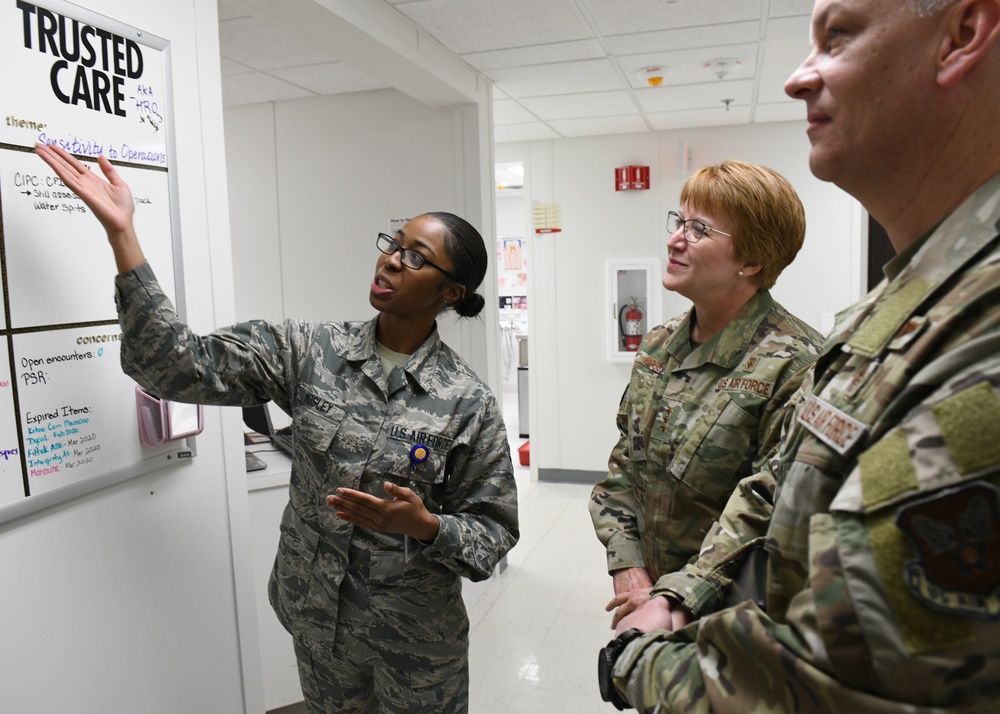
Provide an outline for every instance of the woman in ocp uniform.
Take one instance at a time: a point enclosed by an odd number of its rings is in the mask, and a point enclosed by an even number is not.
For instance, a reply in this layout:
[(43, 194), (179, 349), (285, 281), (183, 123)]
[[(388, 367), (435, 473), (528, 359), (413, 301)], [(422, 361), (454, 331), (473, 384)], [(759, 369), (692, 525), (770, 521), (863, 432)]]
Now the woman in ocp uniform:
[(768, 290), (801, 248), (805, 232), (804, 209), (794, 189), (782, 176), (767, 168), (738, 161), (731, 161), (698, 170), (682, 187), (679, 211), (668, 212), (668, 262), (662, 286), (691, 300), (692, 309), (647, 333), (640, 346), (616, 418), (621, 437), (610, 455), (608, 477), (593, 489), (590, 510), (597, 535), (605, 546), (615, 595), (606, 608), (614, 611), (613, 624), (646, 601), (657, 578), (680, 569), (695, 554), (739, 480), (759, 469), (777, 444), (787, 404), (816, 356), (821, 335), (773, 300)]

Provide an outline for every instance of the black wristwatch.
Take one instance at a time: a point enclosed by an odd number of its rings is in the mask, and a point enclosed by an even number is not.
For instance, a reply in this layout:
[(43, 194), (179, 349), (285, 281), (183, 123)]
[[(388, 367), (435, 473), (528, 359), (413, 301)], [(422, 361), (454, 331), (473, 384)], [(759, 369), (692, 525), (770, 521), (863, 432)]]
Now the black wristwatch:
[(613, 681), (613, 672), (616, 661), (628, 644), (635, 639), (646, 633), (634, 628), (624, 632), (609, 642), (607, 646), (601, 649), (599, 654), (598, 669), (599, 688), (603, 700), (612, 703), (619, 711), (630, 707), (629, 703), (624, 700), (615, 687)]

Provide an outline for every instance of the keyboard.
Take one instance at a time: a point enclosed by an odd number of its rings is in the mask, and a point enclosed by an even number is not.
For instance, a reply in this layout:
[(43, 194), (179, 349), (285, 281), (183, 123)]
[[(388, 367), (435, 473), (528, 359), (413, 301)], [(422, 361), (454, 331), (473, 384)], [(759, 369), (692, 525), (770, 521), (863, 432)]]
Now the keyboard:
[(283, 429), (275, 430), (271, 435), (272, 443), (280, 449), (290, 456), (293, 454), (293, 438), (290, 428), (285, 428)]

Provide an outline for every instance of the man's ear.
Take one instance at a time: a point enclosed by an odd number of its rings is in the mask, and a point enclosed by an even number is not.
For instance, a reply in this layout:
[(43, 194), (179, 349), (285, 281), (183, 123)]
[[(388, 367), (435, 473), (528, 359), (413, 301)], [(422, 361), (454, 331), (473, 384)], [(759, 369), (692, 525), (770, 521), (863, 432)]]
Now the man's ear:
[(944, 30), (939, 47), (937, 80), (940, 87), (953, 87), (967, 75), (983, 58), (988, 53), (997, 51), (996, 41), (1000, 32), (1000, 0), (961, 0), (943, 14), (941, 19)]

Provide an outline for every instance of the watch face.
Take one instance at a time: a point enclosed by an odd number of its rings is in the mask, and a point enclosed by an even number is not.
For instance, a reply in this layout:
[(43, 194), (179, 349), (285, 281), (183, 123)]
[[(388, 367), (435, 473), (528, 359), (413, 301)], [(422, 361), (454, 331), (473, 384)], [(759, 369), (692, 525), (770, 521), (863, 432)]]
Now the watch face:
[(612, 674), (615, 658), (615, 654), (610, 647), (605, 647), (600, 650), (598, 664), (598, 676), (600, 693), (603, 701), (611, 702), (611, 688), (613, 688), (612, 678)]
[(643, 634), (640, 630), (633, 628), (618, 636), (599, 652), (598, 667), (598, 681), (602, 700), (611, 703), (619, 710), (627, 708), (628, 704), (615, 687), (613, 681), (613, 672), (616, 661), (624, 649), (630, 642)]

